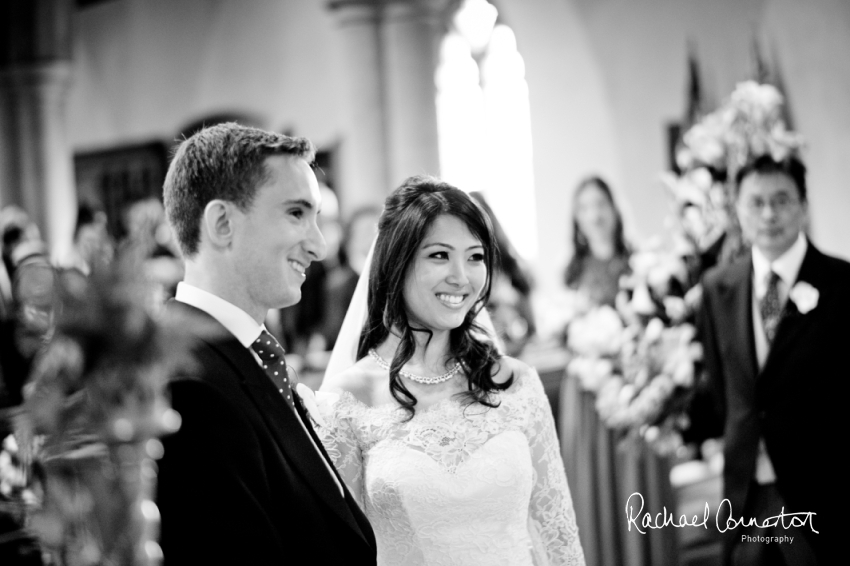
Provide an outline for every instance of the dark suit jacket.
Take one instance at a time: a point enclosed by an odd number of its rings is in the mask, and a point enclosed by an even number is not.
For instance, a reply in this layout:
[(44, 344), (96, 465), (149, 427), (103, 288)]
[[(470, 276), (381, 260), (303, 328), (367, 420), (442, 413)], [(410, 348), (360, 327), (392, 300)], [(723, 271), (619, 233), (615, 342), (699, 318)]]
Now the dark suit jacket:
[(817, 307), (802, 315), (792, 300), (787, 301), (776, 335), (763, 368), (759, 372), (756, 355), (752, 311), (752, 263), (750, 254), (737, 263), (710, 271), (704, 278), (703, 306), (699, 322), (709, 380), (723, 428), (725, 444), (724, 497), (729, 498), (735, 517), (742, 517), (755, 470), (759, 437), (763, 437), (777, 476), (776, 486), (788, 505), (786, 512), (815, 512), (814, 527), (820, 534), (803, 529), (823, 564), (847, 519), (842, 519), (845, 483), (838, 460), (846, 441), (847, 424), (838, 424), (838, 411), (846, 411), (846, 387), (850, 349), (850, 263), (822, 254), (810, 242), (798, 275), (798, 281), (806, 281), (820, 293)]
[[(327, 456), (309, 424), (305, 425), (323, 454), (317, 451), (278, 392), (247, 349), (210, 316), (190, 306), (172, 300), (166, 308), (169, 315), (194, 316), (216, 332), (201, 334), (193, 351), (195, 367), (191, 375), (175, 376), (169, 386), (173, 408), (183, 417), (180, 431), (163, 439), (165, 453), (159, 464), (157, 501), (161, 512), (161, 541), (166, 565), (235, 564), (280, 566), (288, 564), (345, 565), (375, 565), (376, 545), (371, 526), (346, 488), (344, 499), (321, 458)], [(299, 401), (297, 410), (305, 424), (308, 420)]]

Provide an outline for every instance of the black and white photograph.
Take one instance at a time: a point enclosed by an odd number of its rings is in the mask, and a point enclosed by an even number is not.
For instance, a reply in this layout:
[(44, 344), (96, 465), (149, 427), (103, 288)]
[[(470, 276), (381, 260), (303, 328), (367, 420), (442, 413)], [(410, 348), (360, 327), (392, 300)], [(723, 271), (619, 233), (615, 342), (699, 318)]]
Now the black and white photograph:
[(836, 0), (3, 0), (0, 7), (0, 558), (1, 566), (830, 566), (843, 563), (847, 466), (840, 457), (850, 331), (850, 1)]

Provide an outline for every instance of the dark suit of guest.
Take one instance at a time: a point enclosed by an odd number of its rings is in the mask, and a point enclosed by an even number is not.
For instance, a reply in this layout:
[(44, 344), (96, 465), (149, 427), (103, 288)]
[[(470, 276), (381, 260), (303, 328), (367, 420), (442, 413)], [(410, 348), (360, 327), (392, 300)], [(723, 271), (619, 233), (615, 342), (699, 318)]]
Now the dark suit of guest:
[(157, 497), (162, 516), (161, 543), (167, 565), (221, 564), (282, 566), (288, 564), (343, 565), (375, 565), (376, 545), (371, 527), (341, 480), (331, 471), (328, 456), (313, 432), (301, 402), (295, 402), (296, 412), (285, 401), (247, 347), (209, 315), (194, 307), (173, 300), (166, 309), (169, 315), (194, 315), (218, 332), (200, 337), (193, 351), (195, 366), (192, 375), (178, 376), (169, 384), (173, 407), (183, 417), (180, 431), (164, 439), (165, 454), (160, 463)]
[[(758, 454), (762, 439), (775, 481), (767, 486), (778, 495), (773, 505), (785, 505), (785, 512), (813, 512), (814, 533), (808, 524), (798, 531), (816, 554), (818, 564), (832, 564), (837, 555), (837, 540), (847, 512), (840, 502), (845, 500), (846, 479), (837, 460), (844, 449), (846, 424), (838, 426), (838, 412), (846, 412), (846, 386), (850, 348), (850, 263), (825, 255), (808, 243), (795, 282), (805, 282), (818, 291), (817, 305), (804, 314), (793, 300), (786, 300), (772, 341), (760, 368), (756, 342), (760, 337), (753, 318), (759, 319), (754, 308), (754, 266), (750, 255), (738, 262), (709, 272), (704, 279), (703, 309), (699, 320), (706, 365), (723, 427), (725, 443), (724, 497), (729, 499), (734, 517), (751, 517), (758, 505), (757, 494), (765, 492), (757, 477), (765, 454)], [(787, 555), (787, 551), (802, 548), (797, 542), (784, 546), (774, 544), (770, 551), (781, 550), (787, 564), (811, 563)], [(734, 545), (740, 543), (741, 527), (727, 532), (726, 559), (730, 559)], [(767, 516), (779, 514), (781, 506)]]

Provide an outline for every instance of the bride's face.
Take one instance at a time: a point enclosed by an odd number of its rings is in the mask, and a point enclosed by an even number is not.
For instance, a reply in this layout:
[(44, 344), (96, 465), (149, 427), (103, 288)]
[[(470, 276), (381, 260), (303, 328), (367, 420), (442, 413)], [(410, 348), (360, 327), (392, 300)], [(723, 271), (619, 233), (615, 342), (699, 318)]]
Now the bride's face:
[(454, 216), (442, 215), (434, 221), (416, 253), (406, 278), (404, 290), (404, 299), (409, 322), (413, 327), (423, 327), (433, 331), (444, 331), (459, 327), (463, 322), (466, 315), (475, 303), (486, 283), (487, 273), (484, 247), (461, 220)]

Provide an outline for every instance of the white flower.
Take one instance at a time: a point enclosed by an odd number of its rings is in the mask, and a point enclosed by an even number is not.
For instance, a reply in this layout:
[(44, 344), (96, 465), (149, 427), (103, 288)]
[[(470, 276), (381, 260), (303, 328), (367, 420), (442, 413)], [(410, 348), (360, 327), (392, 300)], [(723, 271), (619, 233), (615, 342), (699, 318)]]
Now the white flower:
[(664, 311), (671, 320), (678, 321), (684, 318), (688, 311), (688, 308), (683, 298), (679, 297), (664, 297), (663, 301), (664, 303)]
[(585, 315), (573, 321), (569, 329), (568, 345), (571, 349), (580, 354), (588, 356), (596, 356), (617, 353), (622, 342), (623, 323), (616, 311), (606, 305), (592, 310)]
[(300, 397), (305, 407), (313, 420), (319, 425), (327, 429), (327, 424), (321, 415), (316, 400), (314, 393), (309, 387), (302, 383), (298, 383), (296, 387), (296, 392)]
[(710, 172), (704, 167), (699, 167), (686, 174), (686, 177), (689, 177), (693, 184), (698, 188), (706, 192), (712, 185), (713, 181)]
[(651, 298), (647, 285), (641, 283), (635, 290), (632, 299), (631, 305), (635, 312), (642, 315), (652, 315), (655, 311), (655, 306)]
[(611, 361), (606, 359), (602, 359), (581, 357), (576, 357), (569, 363), (568, 368), (569, 373), (579, 378), (581, 384), (584, 390), (595, 392), (599, 390), (611, 376), (613, 372), (613, 365)]
[(662, 321), (658, 318), (654, 318), (650, 320), (646, 327), (644, 338), (647, 342), (652, 343), (660, 339), (664, 330), (664, 326)]
[(674, 384), (685, 387), (689, 387), (693, 385), (694, 381), (694, 368), (693, 363), (689, 358), (679, 359), (679, 363), (677, 363), (671, 377)]
[(17, 441), (14, 435), (10, 433), (4, 440), (2, 445), (2, 449), (12, 454), (17, 453), (18, 449)]
[(804, 281), (798, 281), (792, 288), (788, 296), (794, 303), (801, 314), (806, 314), (817, 306), (819, 298), (819, 294), (818, 290), (808, 283)]

